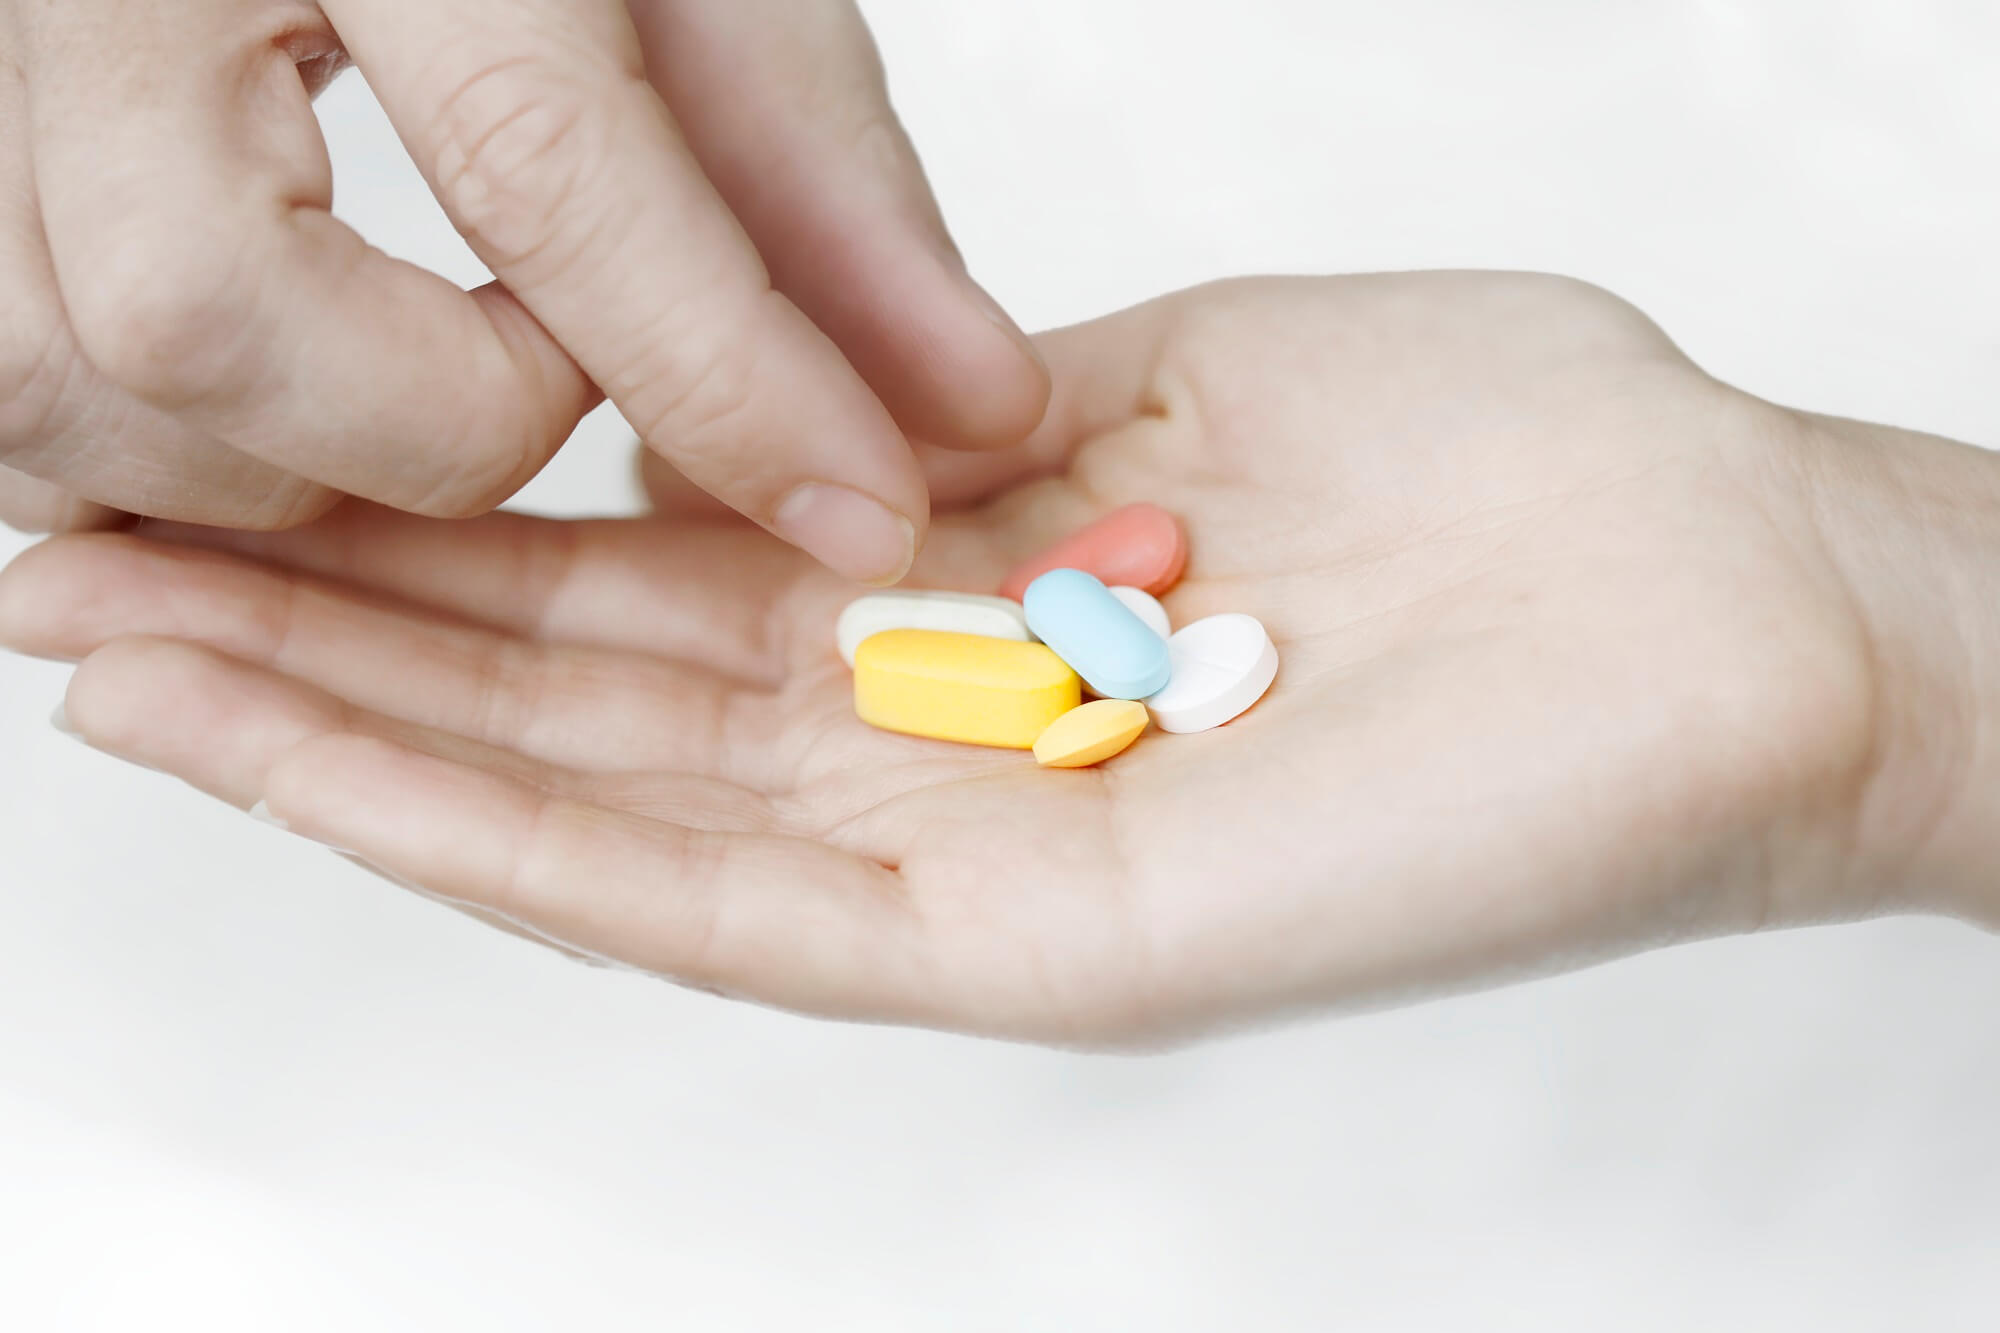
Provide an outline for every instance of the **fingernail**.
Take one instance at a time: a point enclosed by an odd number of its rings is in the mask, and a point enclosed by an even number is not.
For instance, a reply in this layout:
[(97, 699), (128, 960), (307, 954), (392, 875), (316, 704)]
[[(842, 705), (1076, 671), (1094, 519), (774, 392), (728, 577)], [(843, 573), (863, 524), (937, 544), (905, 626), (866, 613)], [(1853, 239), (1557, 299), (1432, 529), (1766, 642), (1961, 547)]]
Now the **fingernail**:
[(294, 837), (324, 848), (339, 857), (350, 857), (354, 854), (344, 847), (337, 847), (307, 833), (300, 833), (270, 812), (270, 807), (259, 801), (248, 810), (249, 817), (262, 825), (268, 825), (280, 833), (289, 833)]
[(253, 820), (327, 849), (338, 855), (353, 858), (354, 854), (349, 850), (332, 843), (298, 832), (292, 828), (288, 822), (274, 815), (270, 810), (266, 802), (260, 799), (248, 809), (247, 814)]
[(864, 584), (889, 585), (906, 575), (915, 555), (915, 529), (911, 522), (871, 497), (845, 486), (810, 482), (793, 490), (778, 507), (772, 525), (779, 535), (842, 576)]
[(50, 716), (49, 723), (54, 730), (99, 754), (103, 754), (142, 771), (165, 774), (165, 770), (101, 748), (94, 743), (69, 721), (65, 704), (58, 704)]

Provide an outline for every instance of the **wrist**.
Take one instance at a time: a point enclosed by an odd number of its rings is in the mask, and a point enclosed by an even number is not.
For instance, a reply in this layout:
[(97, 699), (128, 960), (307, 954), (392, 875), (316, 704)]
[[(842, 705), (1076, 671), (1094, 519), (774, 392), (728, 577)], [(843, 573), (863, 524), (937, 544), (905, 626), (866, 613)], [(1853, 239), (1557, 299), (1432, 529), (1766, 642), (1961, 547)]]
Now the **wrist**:
[(1836, 853), (1822, 867), (1843, 903), (1867, 908), (1935, 910), (2000, 924), (2000, 456), (1933, 436), (1831, 418), (1799, 416), (1794, 456), (1809, 520), (1851, 602), (1867, 667), (1867, 761), (1840, 815), (1844, 827), (1822, 846)]

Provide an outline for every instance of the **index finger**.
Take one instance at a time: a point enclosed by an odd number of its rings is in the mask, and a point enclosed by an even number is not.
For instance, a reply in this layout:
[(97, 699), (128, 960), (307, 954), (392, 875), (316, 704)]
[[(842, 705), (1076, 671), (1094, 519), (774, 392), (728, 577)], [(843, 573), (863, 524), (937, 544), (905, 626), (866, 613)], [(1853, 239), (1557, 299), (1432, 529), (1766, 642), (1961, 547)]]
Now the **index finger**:
[(480, 257), (620, 407), (645, 442), (718, 497), (850, 578), (891, 582), (906, 570), (929, 514), (921, 473), (891, 417), (829, 339), (777, 291), (756, 249), (703, 172), (647, 76), (630, 15), (618, 0), (331, 0), (324, 7), (453, 221)]

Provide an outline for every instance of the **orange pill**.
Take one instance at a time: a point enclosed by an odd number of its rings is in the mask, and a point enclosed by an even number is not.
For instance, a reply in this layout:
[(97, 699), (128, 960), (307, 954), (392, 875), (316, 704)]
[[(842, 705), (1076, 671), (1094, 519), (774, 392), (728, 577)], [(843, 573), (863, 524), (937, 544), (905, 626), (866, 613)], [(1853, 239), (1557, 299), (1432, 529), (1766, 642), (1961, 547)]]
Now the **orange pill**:
[(1019, 601), (1032, 581), (1055, 568), (1075, 568), (1091, 574), (1105, 585), (1138, 587), (1158, 597), (1180, 580), (1187, 561), (1187, 538), (1177, 517), (1151, 503), (1137, 503), (1114, 510), (1014, 569), (1002, 584), (1001, 594)]

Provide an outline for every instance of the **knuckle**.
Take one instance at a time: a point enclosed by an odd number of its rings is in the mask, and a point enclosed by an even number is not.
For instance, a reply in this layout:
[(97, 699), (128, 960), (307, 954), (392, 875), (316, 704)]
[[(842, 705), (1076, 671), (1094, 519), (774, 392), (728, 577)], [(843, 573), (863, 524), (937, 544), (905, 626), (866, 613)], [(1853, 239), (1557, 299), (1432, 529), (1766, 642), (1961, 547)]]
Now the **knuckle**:
[(168, 259), (161, 254), (155, 230), (145, 235), (114, 239), (100, 248), (87, 278), (66, 294), (71, 327), (82, 353), (103, 375), (140, 398), (167, 409), (215, 399), (241, 390), (259, 342), (251, 328), (252, 301), (241, 253), (222, 243), (197, 244)]
[(733, 475), (754, 464), (755, 459), (731, 457), (743, 442), (757, 401), (758, 360), (761, 343), (744, 324), (725, 332), (709, 334), (701, 347), (689, 349), (662, 368), (657, 362), (647, 363), (650, 374), (642, 380), (637, 369), (621, 373), (617, 389), (607, 382), (606, 392), (624, 405), (641, 440), (703, 477), (728, 460)]
[(554, 268), (571, 261), (580, 247), (576, 201), (584, 196), (583, 183), (602, 174), (608, 155), (609, 122), (619, 97), (629, 93), (633, 82), (627, 72), (605, 69), (593, 84), (540, 58), (523, 56), (465, 64), (460, 56), (435, 82), (449, 89), (426, 118), (427, 128), (419, 137), (439, 198), (470, 243), (495, 267), (517, 270), (546, 257)]
[(1553, 328), (1565, 330), (1565, 336), (1578, 341), (1615, 340), (1624, 344), (1666, 341), (1658, 326), (1636, 306), (1618, 294), (1588, 280), (1563, 274), (1502, 272), (1484, 275), (1483, 284), (1489, 302), (1532, 312)]

